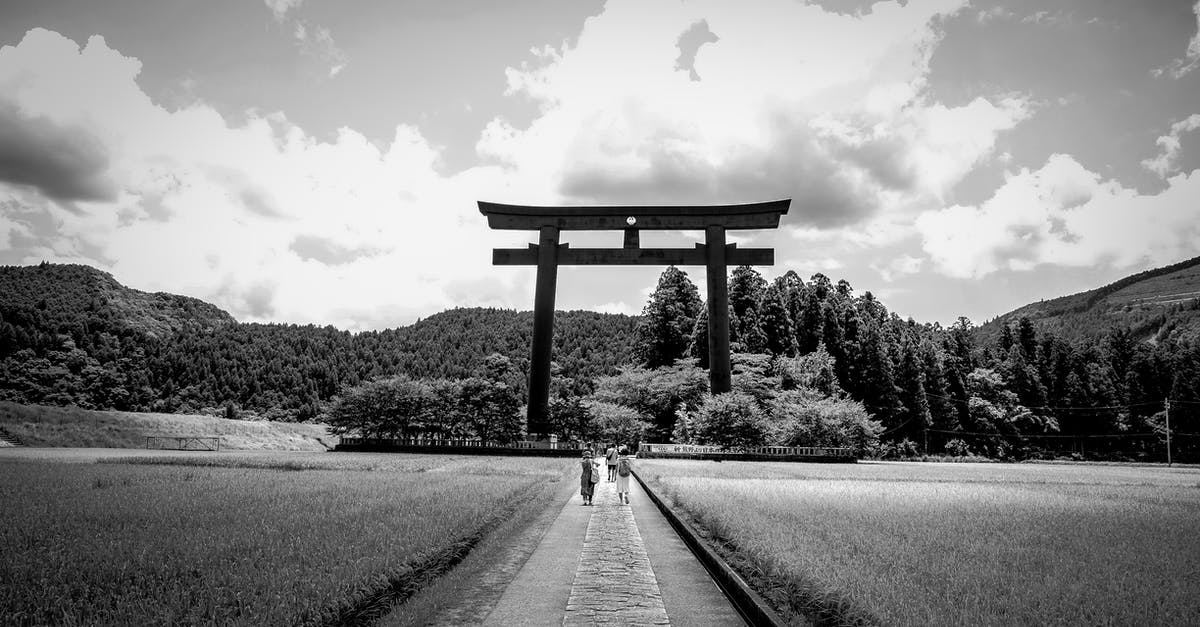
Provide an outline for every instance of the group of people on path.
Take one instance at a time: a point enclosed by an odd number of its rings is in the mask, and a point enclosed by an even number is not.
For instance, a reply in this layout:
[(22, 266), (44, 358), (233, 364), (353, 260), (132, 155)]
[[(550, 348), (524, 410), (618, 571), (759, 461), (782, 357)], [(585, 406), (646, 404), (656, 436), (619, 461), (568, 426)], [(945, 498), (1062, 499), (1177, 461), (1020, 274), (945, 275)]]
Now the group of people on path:
[[(617, 483), (616, 487), (620, 504), (629, 505), (629, 483), (633, 468), (633, 464), (628, 447), (611, 445), (603, 453), (608, 472), (607, 481)], [(583, 498), (583, 505), (588, 506), (592, 505), (595, 487), (600, 481), (600, 463), (596, 458), (594, 449), (587, 448), (582, 451), (580, 484), (581, 494)]]

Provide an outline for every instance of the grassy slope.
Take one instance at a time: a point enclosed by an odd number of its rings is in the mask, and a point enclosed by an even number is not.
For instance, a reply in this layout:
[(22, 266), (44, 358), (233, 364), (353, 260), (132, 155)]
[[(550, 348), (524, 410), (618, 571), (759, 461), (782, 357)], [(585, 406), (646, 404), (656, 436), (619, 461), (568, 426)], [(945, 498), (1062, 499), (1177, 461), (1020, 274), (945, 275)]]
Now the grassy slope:
[(844, 465), (717, 463), (674, 460), (641, 461), (639, 472), (712, 534), (730, 544), (735, 557), (784, 609), (837, 607), (851, 617), (864, 616), (892, 625), (1041, 624), (1196, 624), (1200, 617), (1200, 581), (1188, 575), (1200, 570), (1200, 556), (1192, 544), (1200, 529), (1200, 470), (1186, 469), (1040, 465), (899, 463)]
[(53, 407), (0, 402), (0, 426), (30, 446), (51, 447), (87, 447), (142, 448), (146, 447), (146, 436), (155, 435), (182, 436), (220, 436), (222, 448), (253, 450), (294, 450), (323, 451), (336, 443), (336, 438), (328, 435), (324, 425), (274, 422), (251, 422), (225, 419), (206, 416), (85, 410), (76, 408)]

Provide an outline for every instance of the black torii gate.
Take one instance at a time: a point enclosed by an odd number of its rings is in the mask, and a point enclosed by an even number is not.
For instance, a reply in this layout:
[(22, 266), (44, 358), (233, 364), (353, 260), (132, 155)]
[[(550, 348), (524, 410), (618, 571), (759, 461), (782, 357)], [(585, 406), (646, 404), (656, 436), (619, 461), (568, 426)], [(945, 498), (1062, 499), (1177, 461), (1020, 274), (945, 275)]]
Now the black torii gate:
[[(537, 265), (527, 421), (528, 432), (544, 433), (549, 392), (557, 270), (559, 265), (704, 265), (707, 269), (708, 336), (710, 388), (713, 395), (731, 390), (727, 265), (774, 265), (773, 248), (743, 249), (725, 242), (727, 229), (777, 229), (782, 215), (787, 213), (791, 199), (748, 204), (699, 206), (521, 206), (478, 201), (478, 207), (492, 229), (540, 231), (539, 242), (524, 249), (493, 249), (493, 265)], [(644, 230), (705, 230), (707, 241), (692, 248), (640, 248), (639, 231)], [(558, 241), (562, 230), (624, 230), (623, 248), (573, 248)]]

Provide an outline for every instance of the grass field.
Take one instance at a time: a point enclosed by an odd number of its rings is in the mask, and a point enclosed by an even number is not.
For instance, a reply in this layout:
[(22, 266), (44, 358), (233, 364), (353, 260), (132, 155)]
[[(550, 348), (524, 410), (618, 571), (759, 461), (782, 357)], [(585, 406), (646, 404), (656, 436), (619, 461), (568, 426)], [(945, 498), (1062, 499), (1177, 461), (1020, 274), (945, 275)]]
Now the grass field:
[(1113, 466), (891, 463), (840, 465), (640, 460), (639, 474), (726, 546), (736, 564), (787, 612), (824, 612), (844, 619), (897, 625), (1104, 624), (1200, 625), (1200, 470)]
[(324, 425), (254, 421), (229, 420), (210, 416), (85, 410), (77, 408), (25, 405), (0, 401), (0, 426), (32, 447), (84, 447), (145, 448), (147, 435), (180, 436), (220, 436), (222, 448), (241, 450), (296, 450), (323, 451), (337, 443), (337, 438), (329, 436)]
[(411, 591), (422, 570), (483, 536), (492, 526), (558, 483), (571, 468), (568, 460), (383, 454), (227, 453), (103, 458), (103, 464), (21, 459), (0, 451), (0, 545), (5, 551), (0, 570), (0, 624), (184, 624), (207, 623), (261, 625), (319, 624), (347, 616), (385, 612), (390, 601)]

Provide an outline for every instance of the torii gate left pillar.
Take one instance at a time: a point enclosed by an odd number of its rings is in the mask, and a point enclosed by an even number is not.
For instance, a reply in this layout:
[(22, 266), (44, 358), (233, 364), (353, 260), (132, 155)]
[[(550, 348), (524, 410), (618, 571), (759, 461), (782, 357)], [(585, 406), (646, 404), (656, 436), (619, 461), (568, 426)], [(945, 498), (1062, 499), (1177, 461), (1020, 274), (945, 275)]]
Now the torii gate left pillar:
[[(550, 207), (538, 207), (479, 202), (479, 207), (493, 229), (537, 230), (540, 241), (524, 249), (493, 249), (493, 265), (537, 265), (527, 420), (527, 433), (546, 433), (557, 275), (558, 265), (704, 265), (707, 270), (707, 294), (710, 391), (715, 394), (729, 391), (731, 386), (727, 268), (731, 265), (773, 265), (773, 249), (741, 249), (725, 242), (727, 229), (775, 229), (790, 205), (790, 198), (771, 202), (738, 205), (696, 206)], [(704, 230), (706, 241), (691, 248), (644, 249), (640, 247), (639, 231), (645, 229), (668, 230)], [(575, 249), (558, 242), (561, 230), (624, 230), (623, 248)]]

